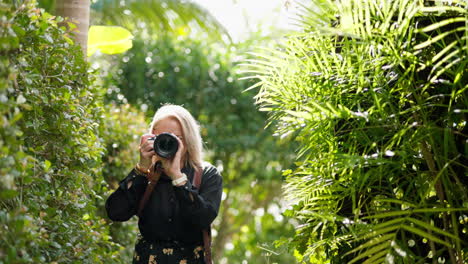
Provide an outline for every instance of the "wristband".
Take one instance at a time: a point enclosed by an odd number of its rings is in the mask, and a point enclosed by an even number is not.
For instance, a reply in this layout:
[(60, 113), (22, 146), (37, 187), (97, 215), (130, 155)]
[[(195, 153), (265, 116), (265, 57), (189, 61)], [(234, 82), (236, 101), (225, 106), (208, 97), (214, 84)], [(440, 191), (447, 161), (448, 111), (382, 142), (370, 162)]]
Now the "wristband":
[(135, 167), (136, 170), (138, 174), (142, 175), (143, 176), (147, 176), (149, 173), (149, 169), (145, 170), (143, 170), (140, 166), (138, 162)]
[(187, 177), (185, 173), (182, 173), (182, 177), (181, 177), (177, 179), (172, 181), (173, 186), (176, 186), (183, 182), (187, 180)]

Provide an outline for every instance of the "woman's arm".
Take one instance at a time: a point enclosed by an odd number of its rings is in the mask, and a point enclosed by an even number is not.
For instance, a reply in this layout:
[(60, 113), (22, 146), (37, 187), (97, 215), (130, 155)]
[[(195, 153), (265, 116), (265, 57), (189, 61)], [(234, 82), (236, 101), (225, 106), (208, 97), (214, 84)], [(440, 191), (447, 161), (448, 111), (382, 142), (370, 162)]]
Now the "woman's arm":
[(199, 191), (194, 187), (190, 181), (187, 181), (184, 185), (175, 187), (175, 193), (181, 204), (181, 213), (201, 228), (208, 228), (218, 214), (222, 195), (222, 177), (214, 166), (207, 166), (203, 172), (201, 185)]
[[(118, 189), (111, 194), (107, 200), (105, 206), (109, 218), (114, 221), (126, 221), (137, 213), (139, 202), (146, 188), (148, 181), (147, 177), (140, 172), (140, 174), (135, 167), (128, 175), (128, 176), (121, 181), (120, 180)], [(152, 147), (154, 142), (153, 138), (155, 134), (145, 134), (141, 136), (139, 148), (140, 157), (139, 166), (143, 171), (147, 170), (150, 166), (155, 153)]]
[(129, 220), (132, 216), (136, 214), (137, 210), (138, 203), (144, 191), (147, 184), (147, 178), (137, 173), (135, 169), (133, 169), (126, 178), (119, 182), (119, 186), (109, 197), (106, 202), (105, 207), (109, 218), (113, 221), (120, 221), (120, 222)]

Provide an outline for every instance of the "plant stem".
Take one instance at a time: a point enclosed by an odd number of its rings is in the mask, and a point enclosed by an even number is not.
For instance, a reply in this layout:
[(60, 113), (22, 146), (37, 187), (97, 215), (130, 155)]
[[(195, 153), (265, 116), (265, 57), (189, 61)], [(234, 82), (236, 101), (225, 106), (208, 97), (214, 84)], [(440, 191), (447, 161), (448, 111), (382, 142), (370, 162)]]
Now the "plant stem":
[[(424, 158), (429, 168), (431, 174), (434, 179), (437, 177), (437, 172), (435, 162), (434, 160), (428, 144), (425, 140), (421, 144), (421, 150)], [(435, 186), (436, 194), (443, 206), (445, 199), (445, 194), (440, 179), (438, 179), (434, 186)], [(456, 258), (454, 252), (452, 248), (448, 247), (448, 250), (451, 261), (451, 263), (459, 263)], [(443, 219), (444, 231), (448, 231), (447, 213), (443, 213)], [(434, 255), (436, 253), (435, 248), (433, 241), (430, 241), (431, 249)], [(444, 240), (449, 242), (445, 236)], [(433, 259), (433, 263), (435, 263), (435, 259)]]

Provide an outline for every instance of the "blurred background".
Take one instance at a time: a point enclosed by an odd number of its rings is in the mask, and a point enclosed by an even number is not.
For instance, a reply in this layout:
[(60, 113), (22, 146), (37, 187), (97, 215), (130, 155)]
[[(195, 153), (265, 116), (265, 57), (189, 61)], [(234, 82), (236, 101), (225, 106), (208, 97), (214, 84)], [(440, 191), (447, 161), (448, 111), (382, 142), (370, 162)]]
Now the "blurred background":
[[(256, 1), (234, 0), (215, 1), (211, 0), (188, 1), (158, 0), (98, 0), (91, 3), (90, 25), (108, 25), (124, 27), (133, 34), (133, 47), (125, 53), (114, 55), (102, 54), (98, 51), (87, 60), (99, 76), (96, 81), (113, 118), (117, 119), (121, 130), (116, 129), (115, 124), (108, 130), (114, 140), (107, 145), (108, 157), (103, 175), (109, 186), (106, 195), (111, 193), (134, 165), (138, 156), (135, 147), (141, 134), (145, 133), (152, 116), (162, 103), (171, 103), (184, 105), (200, 123), (208, 160), (220, 170), (224, 180), (223, 201), (220, 213), (214, 222), (213, 231), (214, 236), (213, 253), (218, 263), (295, 263), (293, 254), (274, 242), (284, 237), (291, 237), (294, 233), (294, 220), (284, 218), (282, 213), (288, 206), (281, 197), (281, 170), (291, 166), (293, 149), (287, 143), (279, 143), (273, 139), (273, 129), (264, 129), (267, 124), (267, 115), (256, 110), (254, 92), (245, 90), (255, 82), (240, 79), (241, 69), (238, 64), (249, 59), (249, 53), (260, 47), (273, 43), (293, 27), (288, 17), (293, 7), (289, 1), (279, 0), (274, 1), (260, 0)], [(122, 246), (123, 262), (129, 264), (137, 231), (136, 217), (128, 223), (111, 223), (111, 239)], [(43, 2), (45, 10), (52, 10), (52, 3)]]
[[(101, 0), (92, 4), (91, 24), (123, 26), (131, 31), (134, 36), (132, 49), (122, 54), (112, 56), (96, 54), (89, 59), (92, 67), (99, 71), (105, 92), (105, 98), (119, 109), (121, 115), (125, 115), (127, 104), (132, 106), (132, 112), (138, 112), (146, 123), (142, 124), (143, 130), (125, 131), (126, 137), (119, 137), (123, 142), (115, 142), (119, 147), (111, 147), (112, 157), (120, 157), (122, 165), (117, 167), (109, 166), (109, 172), (104, 174), (111, 187), (124, 177), (135, 161), (119, 153), (122, 147), (137, 141), (156, 109), (163, 103), (183, 104), (200, 122), (207, 153), (206, 159), (219, 168), (224, 180), (223, 201), (220, 213), (214, 223), (213, 230), (214, 237), (213, 252), (217, 263), (296, 263), (292, 253), (284, 247), (278, 247), (273, 243), (283, 237), (293, 236), (295, 223), (281, 215), (287, 206), (281, 197), (281, 170), (291, 164), (289, 145), (281, 145), (272, 138), (272, 130), (263, 130), (267, 123), (266, 114), (258, 112), (254, 104), (255, 91), (244, 91), (254, 83), (241, 79), (239, 64), (248, 58), (248, 52), (282, 35), (288, 28), (288, 6), (286, 1), (186, 1), (115, 1)], [(134, 222), (123, 224), (113, 223), (113, 239), (126, 248), (126, 257), (130, 260), (137, 231), (135, 218)], [(134, 118), (127, 121), (133, 124)], [(131, 153), (135, 159), (137, 153)]]

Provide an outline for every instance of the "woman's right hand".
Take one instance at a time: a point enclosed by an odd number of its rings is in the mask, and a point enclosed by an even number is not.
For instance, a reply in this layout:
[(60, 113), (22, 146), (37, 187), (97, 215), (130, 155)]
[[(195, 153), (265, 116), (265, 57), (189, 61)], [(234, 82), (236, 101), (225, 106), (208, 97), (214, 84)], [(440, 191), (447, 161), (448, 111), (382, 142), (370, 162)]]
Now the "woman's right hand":
[(139, 149), (140, 153), (140, 158), (139, 165), (143, 170), (149, 169), (152, 163), (152, 158), (155, 154), (155, 152), (153, 148), (154, 140), (150, 139), (156, 136), (153, 134), (145, 134), (141, 136), (141, 137)]

